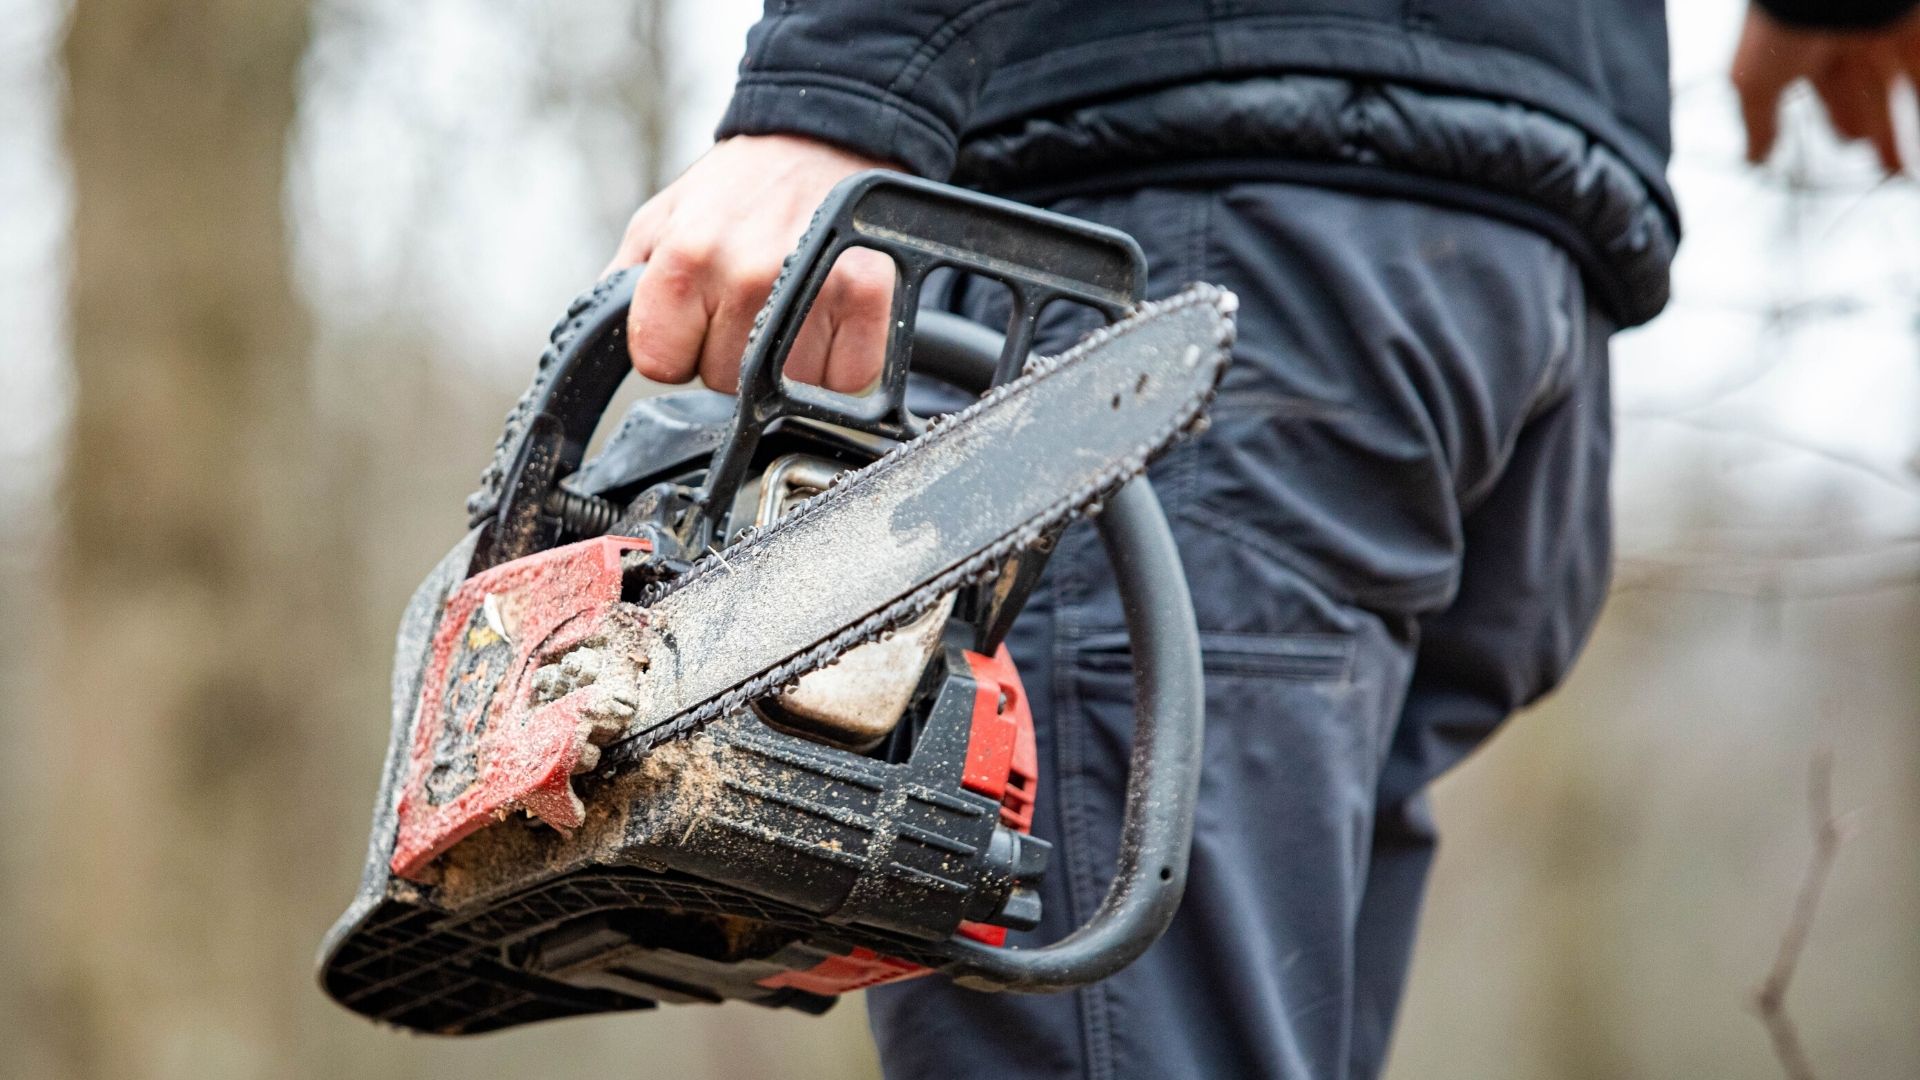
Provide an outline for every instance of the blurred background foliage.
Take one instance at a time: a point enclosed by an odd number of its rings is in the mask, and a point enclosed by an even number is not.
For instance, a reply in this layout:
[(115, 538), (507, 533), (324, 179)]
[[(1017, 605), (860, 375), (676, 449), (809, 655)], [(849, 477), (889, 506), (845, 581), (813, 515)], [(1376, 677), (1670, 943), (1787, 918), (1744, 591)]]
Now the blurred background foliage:
[[(0, 1), (0, 804), (0, 1075), (30, 1077), (857, 1077), (874, 1073), (856, 999), (820, 1021), (733, 1007), (571, 1022), (458, 1043), (378, 1030), (324, 1001), (311, 980), (312, 951), (357, 878), (385, 725), (388, 634), (410, 587), (460, 529), (462, 501), (554, 314), (599, 268), (630, 209), (698, 151), (726, 95), (742, 35), (758, 7), (744, 0), (423, 0)], [(1739, 166), (1736, 115), (1721, 75), (1741, 10), (1735, 0), (1676, 4), (1677, 182), (1689, 220), (1672, 311), (1619, 343), (1618, 585), (1593, 646), (1568, 687), (1438, 787), (1445, 840), (1393, 1065), (1395, 1078), (1768, 1077), (1778, 1072), (1747, 999), (1771, 960), (1808, 858), (1805, 771), (1820, 747), (1834, 751), (1836, 804), (1861, 810), (1817, 919), (1790, 1002), (1822, 1077), (1912, 1077), (1920, 1068), (1920, 197), (1910, 180), (1877, 181), (1864, 154), (1829, 143), (1803, 100), (1784, 159), (1758, 174)]]

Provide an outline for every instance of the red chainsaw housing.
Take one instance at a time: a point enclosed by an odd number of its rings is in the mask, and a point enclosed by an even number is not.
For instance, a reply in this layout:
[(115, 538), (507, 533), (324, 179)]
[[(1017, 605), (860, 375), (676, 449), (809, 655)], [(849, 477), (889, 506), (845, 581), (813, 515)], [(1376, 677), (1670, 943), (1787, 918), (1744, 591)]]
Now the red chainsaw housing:
[(398, 803), (396, 841), (389, 868), (398, 876), (425, 881), (431, 861), (474, 831), (516, 811), (525, 811), (562, 830), (579, 826), (583, 811), (569, 781), (583, 749), (582, 691), (536, 706), (532, 702), (532, 673), (599, 632), (604, 611), (621, 598), (623, 556), (651, 551), (647, 540), (607, 536), (548, 550), (488, 569), (462, 582), (447, 600), (422, 681), (406, 783)]
[[(389, 868), (398, 876), (431, 885), (436, 858), (481, 828), (521, 810), (564, 832), (582, 825), (585, 811), (571, 784), (588, 730), (581, 714), (586, 689), (535, 705), (533, 673), (600, 634), (607, 610), (622, 599), (623, 563), (630, 554), (651, 551), (643, 539), (603, 537), (556, 548), (486, 570), (461, 583), (446, 602), (423, 678), (405, 782), (396, 810), (396, 840)], [(1031, 710), (1013, 662), (1003, 645), (991, 656), (960, 649), (974, 689), (958, 786), (999, 804), (999, 822), (1008, 829), (1030, 835), (1037, 783), (1037, 754)], [(784, 970), (755, 981), (761, 987), (830, 996), (927, 974), (930, 966), (856, 946), (801, 969)], [(1004, 945), (1006, 927), (962, 919), (955, 933), (991, 945)]]

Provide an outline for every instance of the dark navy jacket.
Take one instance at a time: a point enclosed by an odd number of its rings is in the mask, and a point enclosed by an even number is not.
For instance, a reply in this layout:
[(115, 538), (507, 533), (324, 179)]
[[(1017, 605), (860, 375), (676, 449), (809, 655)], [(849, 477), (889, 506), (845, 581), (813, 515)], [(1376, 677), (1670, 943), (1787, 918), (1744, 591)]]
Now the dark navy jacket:
[[(927, 175), (1032, 198), (1102, 184), (1288, 179), (1465, 205), (1543, 230), (1570, 248), (1620, 323), (1644, 322), (1663, 306), (1679, 218), (1663, 173), (1670, 150), (1667, 48), (1663, 0), (790, 0), (767, 0), (765, 18), (752, 30), (722, 134), (786, 132), (813, 136)], [(1800, 23), (1872, 24), (1906, 11), (1914, 0), (1766, 0), (1779, 15)]]

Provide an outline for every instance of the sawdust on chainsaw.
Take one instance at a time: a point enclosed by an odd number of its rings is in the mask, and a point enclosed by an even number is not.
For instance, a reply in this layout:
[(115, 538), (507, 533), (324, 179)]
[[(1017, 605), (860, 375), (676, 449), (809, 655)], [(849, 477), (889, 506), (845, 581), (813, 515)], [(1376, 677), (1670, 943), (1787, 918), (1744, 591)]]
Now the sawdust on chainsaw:
[(585, 865), (613, 860), (616, 851), (627, 844), (671, 846), (720, 809), (728, 772), (720, 747), (710, 736), (700, 735), (650, 750), (636, 762), (623, 763), (585, 792), (586, 815), (583, 824), (568, 835), (524, 817), (512, 817), (488, 826), (451, 848), (440, 862), (436, 899), (441, 906), (455, 910), (511, 892), (530, 882)]
[(718, 803), (726, 789), (726, 770), (720, 749), (711, 738), (697, 735), (690, 739), (657, 747), (645, 752), (630, 770), (654, 796), (646, 807), (648, 839), (657, 843), (677, 841), (682, 835), (718, 809)]

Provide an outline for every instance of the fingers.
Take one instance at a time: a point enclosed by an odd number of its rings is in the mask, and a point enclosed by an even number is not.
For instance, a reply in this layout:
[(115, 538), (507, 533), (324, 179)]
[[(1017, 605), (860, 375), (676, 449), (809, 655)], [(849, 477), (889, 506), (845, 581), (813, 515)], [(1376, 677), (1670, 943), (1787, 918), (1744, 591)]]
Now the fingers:
[(1731, 80), (1737, 92), (1747, 139), (1746, 154), (1748, 161), (1758, 165), (1768, 158), (1777, 140), (1779, 101), (1786, 88), (1813, 68), (1820, 57), (1813, 54), (1820, 46), (1776, 23), (1758, 10), (1749, 13), (1732, 65)]
[(662, 383), (677, 384), (689, 381), (696, 371), (713, 311), (709, 299), (712, 251), (699, 245), (662, 247), (648, 263), (635, 287), (627, 322), (629, 356), (638, 375)]
[(1770, 93), (1740, 86), (1740, 104), (1746, 137), (1745, 159), (1751, 164), (1762, 164), (1768, 159), (1777, 140), (1778, 124), (1779, 89)]
[(636, 372), (650, 380), (674, 385), (691, 380), (707, 333), (709, 305), (707, 298), (712, 249), (711, 244), (683, 242), (666, 249), (658, 249), (659, 236), (671, 216), (670, 197), (665, 194), (648, 201), (634, 214), (613, 257), (600, 276), (641, 263), (646, 264), (634, 292), (627, 319), (628, 356)]
[(833, 301), (830, 288), (823, 285), (822, 293), (802, 325), (789, 352), (783, 371), (785, 377), (800, 382), (816, 385), (823, 385), (834, 334)]
[(1747, 142), (1746, 155), (1749, 162), (1759, 164), (1769, 157), (1779, 136), (1779, 112), (1782, 95), (1795, 81), (1807, 78), (1820, 98), (1836, 133), (1844, 139), (1869, 141), (1886, 170), (1899, 171), (1900, 161), (1890, 102), (1903, 62), (1893, 34), (1866, 32), (1817, 32), (1791, 28), (1778, 22), (1757, 7), (1750, 10), (1733, 62), (1732, 81), (1738, 95)]
[[(885, 165), (806, 138), (771, 136), (736, 136), (721, 141), (632, 217), (607, 271), (645, 264), (635, 286), (627, 323), (628, 347), (635, 370), (648, 379), (681, 384), (700, 374), (713, 389), (731, 391), (737, 388), (741, 357), (754, 322), (785, 260), (817, 207), (835, 185), (856, 172)], [(818, 304), (821, 327), (803, 332), (791, 370), (794, 377), (840, 389), (858, 389), (870, 383), (881, 367), (892, 281), (891, 262), (867, 252), (885, 265), (877, 275), (867, 261), (846, 256), (831, 276)]]
[(1778, 139), (1780, 99), (1786, 88), (1803, 77), (1811, 83), (1836, 134), (1845, 141), (1868, 141), (1885, 171), (1898, 172), (1903, 168), (1891, 99), (1904, 74), (1920, 71), (1920, 20), (1913, 20), (1891, 30), (1818, 32), (1794, 29), (1778, 22), (1757, 7), (1750, 10), (1733, 62), (1732, 80), (1739, 97), (1749, 162), (1757, 164), (1768, 158)]
[(1891, 43), (1891, 48), (1895, 66), (1915, 87), (1920, 87), (1920, 15), (1916, 17), (1896, 34)]
[(1811, 79), (1837, 135), (1848, 141), (1866, 141), (1873, 147), (1883, 169), (1891, 173), (1900, 172), (1901, 163), (1891, 106), (1891, 96), (1896, 76), (1890, 58), (1875, 51), (1859, 50), (1844, 58), (1850, 62), (1836, 64)]
[(784, 377), (850, 395), (870, 387), (882, 373), (894, 285), (894, 266), (889, 258), (871, 250), (855, 248), (844, 253), (836, 263), (796, 337), (783, 370)]
[(843, 393), (856, 393), (873, 384), (881, 375), (888, 337), (896, 272), (891, 259), (876, 251), (850, 248), (839, 260), (830, 281), (838, 281), (830, 317), (833, 331), (820, 383), (829, 389)]
[(730, 393), (737, 391), (740, 363), (756, 316), (764, 304), (780, 268), (777, 246), (759, 245), (751, 253), (735, 252), (724, 264), (713, 271), (718, 296), (704, 345), (699, 354), (699, 374), (708, 388)]
[[(636, 371), (652, 381), (681, 384), (698, 374), (709, 388), (731, 393), (737, 390), (740, 364), (757, 314), (764, 305), (780, 268), (778, 260), (724, 251), (720, 237), (710, 241), (676, 237), (655, 247), (636, 286), (628, 317), (628, 349)], [(786, 377), (850, 394), (870, 386), (882, 372), (895, 280), (893, 264), (885, 255), (864, 249), (852, 249), (837, 262), (797, 337), (784, 370)], [(756, 251), (778, 250), (762, 245), (745, 245)]]
[(1875, 71), (1870, 74), (1870, 81), (1861, 89), (1866, 98), (1865, 137), (1873, 146), (1883, 170), (1890, 174), (1900, 173), (1903, 167), (1892, 109), (1892, 95), (1895, 89), (1897, 78), (1891, 71)]
[(1842, 141), (1853, 141), (1863, 138), (1865, 130), (1864, 115), (1856, 79), (1844, 67), (1820, 72), (1809, 80), (1826, 113), (1832, 130)]

